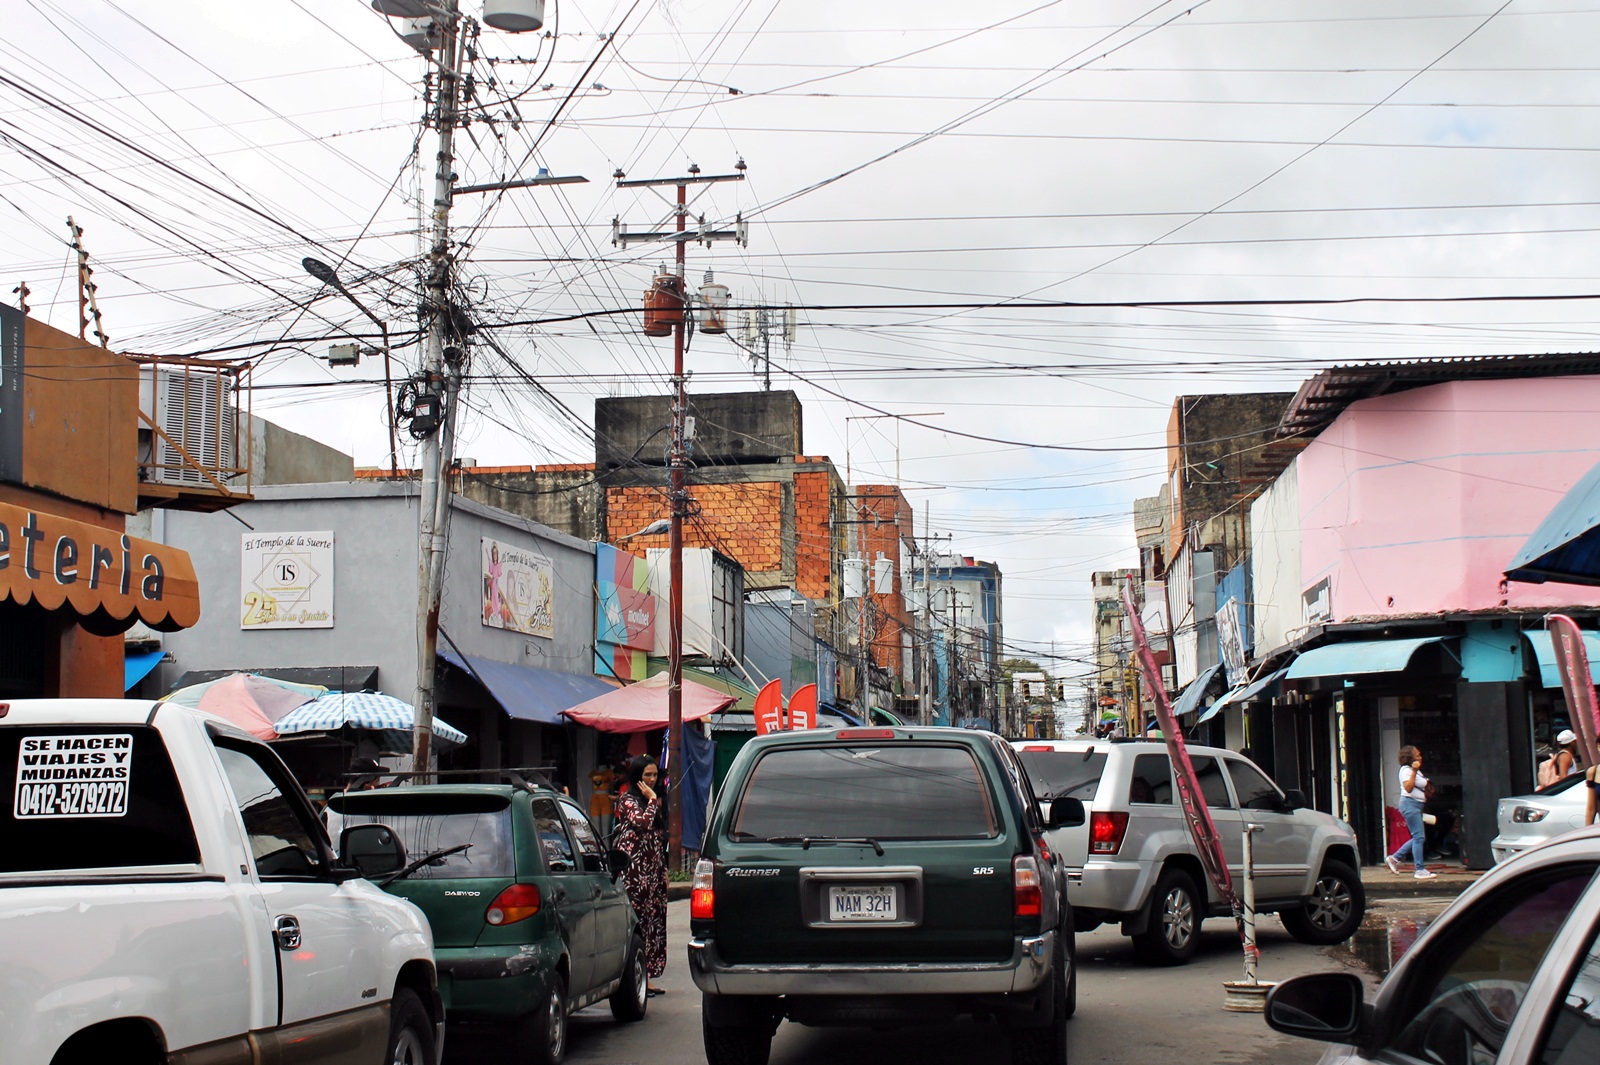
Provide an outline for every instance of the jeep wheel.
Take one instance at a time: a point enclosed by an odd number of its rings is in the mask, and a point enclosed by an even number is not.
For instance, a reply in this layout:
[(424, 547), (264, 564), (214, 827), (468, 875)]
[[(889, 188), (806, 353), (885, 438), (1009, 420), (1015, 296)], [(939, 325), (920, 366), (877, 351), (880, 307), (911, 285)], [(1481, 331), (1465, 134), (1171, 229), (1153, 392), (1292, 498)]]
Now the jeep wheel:
[(1280, 916), (1285, 929), (1296, 939), (1307, 944), (1326, 945), (1341, 943), (1352, 936), (1363, 919), (1365, 908), (1364, 889), (1357, 872), (1343, 863), (1328, 861), (1323, 867), (1304, 907), (1281, 912)]
[[(1011, 1043), (1013, 1065), (1067, 1065), (1067, 1021), (1075, 1004), (1075, 991), (1070, 954), (1062, 934), (1057, 933), (1052, 958), (1050, 1001), (1051, 1019), (1045, 1026), (1012, 1028)], [(1063, 979), (1063, 972), (1069, 973), (1067, 979)]]
[(535, 1065), (559, 1065), (565, 1054), (568, 1026), (568, 1009), (565, 980), (559, 972), (552, 972), (543, 998), (533, 1011), (519, 1023), (516, 1041), (520, 1060)]
[(390, 1003), (390, 1030), (384, 1061), (386, 1065), (433, 1065), (436, 1059), (434, 1043), (434, 1028), (419, 997), (411, 989), (399, 988)]
[(635, 1022), (645, 1018), (648, 1002), (648, 986), (645, 957), (645, 948), (642, 938), (636, 935), (630, 943), (620, 986), (609, 998), (610, 1009), (615, 1019), (622, 1022)]
[(1146, 930), (1133, 938), (1136, 955), (1145, 964), (1169, 966), (1185, 963), (1194, 955), (1198, 944), (1198, 935), (1203, 917), (1200, 900), (1192, 878), (1180, 869), (1170, 868), (1162, 873), (1151, 896)]
[(704, 1047), (708, 1065), (767, 1065), (770, 1054), (773, 1032), (769, 1026), (759, 1024), (715, 1025), (702, 1013), (702, 1024)]

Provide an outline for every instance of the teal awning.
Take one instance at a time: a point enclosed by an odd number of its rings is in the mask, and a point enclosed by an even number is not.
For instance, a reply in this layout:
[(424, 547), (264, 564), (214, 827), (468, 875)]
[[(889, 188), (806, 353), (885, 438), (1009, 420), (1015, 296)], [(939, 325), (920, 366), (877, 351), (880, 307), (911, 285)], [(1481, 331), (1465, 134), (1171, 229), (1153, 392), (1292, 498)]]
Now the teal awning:
[(1326, 645), (1302, 653), (1290, 666), (1284, 676), (1288, 679), (1335, 677), (1404, 671), (1417, 649), (1447, 638), (1442, 636), (1427, 637), (1343, 642)]
[(125, 692), (131, 690), (159, 665), (165, 653), (162, 649), (144, 652), (125, 652)]
[(1221, 669), (1221, 665), (1217, 664), (1204, 669), (1191, 684), (1184, 688), (1171, 709), (1175, 718), (1195, 711), (1211, 683)]
[[(1551, 635), (1547, 630), (1526, 630), (1521, 634), (1528, 642), (1535, 655), (1539, 670), (1541, 686), (1545, 688), (1561, 688), (1561, 680), (1553, 649)], [(1591, 679), (1600, 684), (1600, 633), (1585, 631), (1583, 634), (1586, 652), (1590, 663)]]
[(1287, 672), (1287, 668), (1266, 674), (1255, 680), (1230, 690), (1218, 699), (1198, 718), (1196, 723), (1203, 723), (1218, 714), (1230, 704), (1246, 702), (1261, 695), (1270, 687), (1281, 681)]

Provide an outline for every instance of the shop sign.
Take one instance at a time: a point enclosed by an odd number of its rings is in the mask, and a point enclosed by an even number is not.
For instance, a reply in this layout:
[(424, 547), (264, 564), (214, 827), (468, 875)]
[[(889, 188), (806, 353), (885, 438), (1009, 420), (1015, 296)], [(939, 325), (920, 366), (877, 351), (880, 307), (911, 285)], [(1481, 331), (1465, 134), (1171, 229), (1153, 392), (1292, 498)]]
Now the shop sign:
[(555, 636), (553, 609), (553, 568), (550, 560), (524, 548), (487, 538), (481, 538), (482, 573), (482, 617), (484, 625), (551, 639)]
[(199, 618), (198, 584), (188, 555), (178, 550), (40, 510), (0, 503), (0, 596), (21, 603), (36, 602), (50, 611), (66, 605), (83, 617), (100, 612), (132, 625), (135, 614), (149, 626), (165, 631), (192, 626)]
[(283, 533), (242, 533), (240, 623), (243, 630), (334, 628), (334, 533), (330, 531)]

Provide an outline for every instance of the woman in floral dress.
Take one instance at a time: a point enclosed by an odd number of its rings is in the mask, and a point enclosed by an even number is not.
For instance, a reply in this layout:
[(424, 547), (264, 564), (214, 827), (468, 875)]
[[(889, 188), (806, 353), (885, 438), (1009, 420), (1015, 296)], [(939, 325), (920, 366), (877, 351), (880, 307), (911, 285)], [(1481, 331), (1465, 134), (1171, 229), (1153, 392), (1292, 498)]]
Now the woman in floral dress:
[[(615, 801), (614, 812), (617, 829), (616, 846), (628, 854), (631, 860), (622, 876), (631, 902), (638, 915), (644, 943), (648, 977), (653, 980), (664, 973), (666, 962), (667, 881), (665, 862), (666, 841), (664, 804), (655, 789), (660, 776), (658, 762), (642, 754), (630, 760), (626, 772), (627, 790)], [(651, 984), (647, 991), (653, 996), (665, 992)]]

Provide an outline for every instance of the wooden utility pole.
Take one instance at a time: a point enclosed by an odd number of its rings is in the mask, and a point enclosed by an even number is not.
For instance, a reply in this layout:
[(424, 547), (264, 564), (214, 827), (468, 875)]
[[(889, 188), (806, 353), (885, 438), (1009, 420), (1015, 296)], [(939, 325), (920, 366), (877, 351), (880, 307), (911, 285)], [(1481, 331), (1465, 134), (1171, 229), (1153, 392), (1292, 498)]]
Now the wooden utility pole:
[(690, 325), (690, 305), (685, 272), (686, 245), (691, 239), (708, 245), (717, 239), (732, 239), (747, 244), (747, 228), (741, 217), (733, 229), (709, 230), (702, 215), (698, 230), (688, 230), (688, 186), (743, 180), (745, 164), (740, 160), (735, 174), (700, 175), (698, 166), (691, 165), (689, 174), (681, 177), (627, 180), (620, 169), (615, 174), (618, 189), (675, 186), (676, 196), (672, 213), (674, 225), (670, 230), (624, 231), (618, 218), (613, 220), (613, 244), (622, 247), (637, 241), (672, 241), (675, 245), (675, 272), (683, 306), (672, 331), (674, 344), (673, 399), (669, 461), (669, 558), (670, 562), (669, 629), (668, 756), (663, 775), (672, 778), (668, 794), (668, 867), (677, 869), (682, 863), (682, 807), (680, 766), (682, 759), (683, 520), (689, 514), (686, 483), (688, 448), (685, 359), (686, 333)]

